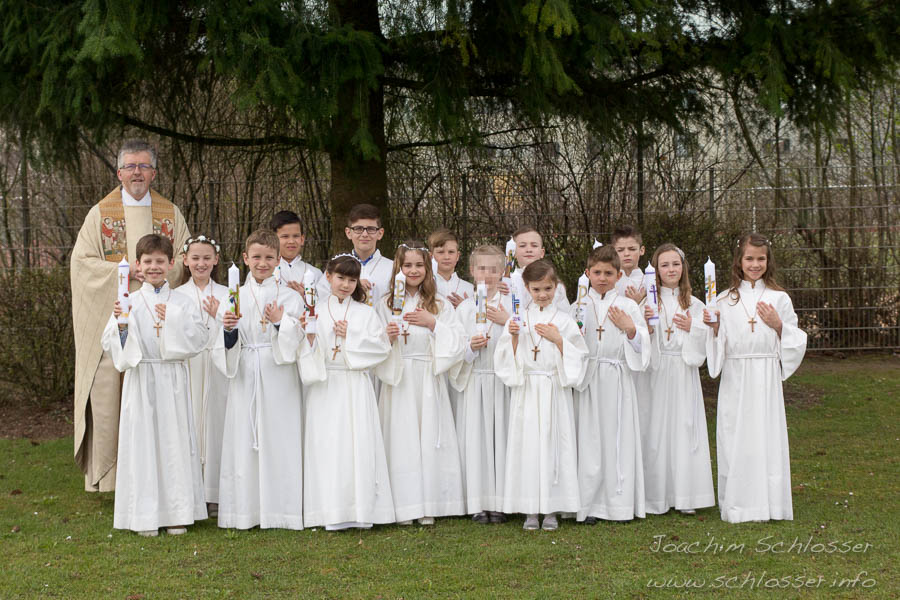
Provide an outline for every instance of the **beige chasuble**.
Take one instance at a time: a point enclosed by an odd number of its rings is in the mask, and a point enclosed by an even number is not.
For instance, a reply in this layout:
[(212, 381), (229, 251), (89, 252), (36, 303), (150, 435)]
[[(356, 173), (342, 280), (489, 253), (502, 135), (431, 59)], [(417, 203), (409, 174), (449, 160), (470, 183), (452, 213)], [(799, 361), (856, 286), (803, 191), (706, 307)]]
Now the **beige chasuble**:
[[(115, 465), (118, 439), (118, 398), (96, 392), (91, 402), (108, 403), (112, 406), (91, 406), (91, 431), (87, 432), (87, 414), (92, 385), (98, 372), (102, 356), (100, 338), (117, 296), (118, 263), (125, 255), (134, 266), (136, 243), (143, 235), (159, 232), (172, 240), (175, 250), (175, 266), (168, 278), (171, 287), (180, 281), (182, 271), (181, 248), (190, 235), (180, 209), (151, 189), (152, 206), (123, 205), (121, 187), (117, 188), (90, 209), (79, 232), (71, 257), (71, 276), (73, 323), (76, 351), (74, 410), (74, 458), (86, 476), (86, 487), (98, 486)], [(131, 281), (132, 292), (140, 287), (140, 281)], [(90, 444), (86, 444), (86, 436), (92, 436)]]

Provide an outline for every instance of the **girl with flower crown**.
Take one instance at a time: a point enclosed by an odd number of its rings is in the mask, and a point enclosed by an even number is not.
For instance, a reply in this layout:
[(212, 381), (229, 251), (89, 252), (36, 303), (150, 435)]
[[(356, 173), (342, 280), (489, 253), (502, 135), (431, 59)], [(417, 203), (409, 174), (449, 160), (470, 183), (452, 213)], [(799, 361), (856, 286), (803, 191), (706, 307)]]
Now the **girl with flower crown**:
[(306, 386), (304, 400), (305, 415), (303, 461), (303, 519), (306, 527), (324, 526), (328, 531), (352, 528), (370, 528), (373, 524), (394, 523), (395, 514), (375, 393), (368, 371), (386, 359), (391, 349), (384, 325), (373, 308), (365, 304), (366, 290), (360, 285), (361, 263), (355, 256), (344, 254), (332, 258), (327, 264), (325, 276), (331, 292), (315, 306), (316, 324), (314, 334), (307, 320), (307, 335), (310, 343), (301, 347), (299, 360), (301, 377)]
[[(458, 441), (448, 394), (446, 374), (459, 364), (465, 353), (465, 333), (449, 300), (437, 294), (428, 251), (420, 242), (409, 241), (400, 245), (395, 255), (392, 278), (395, 284), (391, 292), (376, 302), (377, 311), (387, 325), (386, 332), (392, 345), (388, 358), (375, 371), (383, 383), (380, 393), (380, 413), (397, 521), (408, 525), (416, 518), (424, 525), (434, 524), (434, 517), (466, 514)], [(396, 283), (399, 272), (405, 276), (405, 287)]]
[(704, 310), (704, 323), (710, 327), (707, 337), (707, 359), (710, 376), (721, 376), (718, 398), (717, 423), (718, 498), (722, 519), (731, 523), (777, 519), (793, 520), (788, 441), (782, 384), (799, 366), (805, 353), (807, 336), (798, 326), (798, 320), (789, 295), (776, 283), (774, 258), (770, 242), (762, 235), (754, 233), (742, 237), (738, 242), (733, 261), (730, 288), (717, 297), (717, 319), (713, 322), (709, 310)]
[(182, 249), (184, 269), (181, 285), (174, 291), (189, 300), (208, 329), (209, 340), (205, 349), (188, 361), (190, 380), (193, 425), (203, 473), (203, 479), (209, 517), (214, 519), (217, 515), (219, 491), (219, 480), (227, 389), (227, 378), (213, 366), (211, 352), (213, 345), (222, 335), (222, 324), (215, 318), (219, 305), (226, 302), (228, 288), (215, 281), (220, 248), (216, 241), (201, 234), (187, 240)]

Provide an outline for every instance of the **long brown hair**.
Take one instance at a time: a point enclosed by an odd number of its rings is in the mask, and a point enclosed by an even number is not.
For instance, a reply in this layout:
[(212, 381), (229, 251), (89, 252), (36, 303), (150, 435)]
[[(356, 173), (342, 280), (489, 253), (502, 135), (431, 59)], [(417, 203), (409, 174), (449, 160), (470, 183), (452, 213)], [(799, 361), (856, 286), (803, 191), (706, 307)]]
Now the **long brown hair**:
[(735, 305), (740, 299), (739, 285), (745, 278), (741, 264), (746, 247), (750, 245), (757, 247), (765, 247), (767, 260), (765, 272), (762, 279), (767, 288), (778, 291), (784, 290), (776, 281), (776, 267), (770, 241), (763, 235), (756, 233), (751, 233), (741, 237), (738, 241), (734, 255), (731, 272), (731, 281), (729, 291), (729, 296)]
[(390, 283), (391, 290), (384, 300), (389, 308), (393, 307), (394, 293), (393, 283), (397, 273), (401, 270), (402, 265), (408, 252), (417, 252), (421, 254), (425, 265), (425, 277), (419, 287), (420, 305), (433, 314), (438, 315), (441, 309), (440, 301), (436, 298), (437, 290), (431, 265), (431, 256), (422, 242), (415, 240), (407, 240), (398, 247), (395, 254)]
[(351, 296), (351, 299), (361, 303), (365, 301), (366, 295), (366, 290), (359, 284), (361, 273), (361, 264), (358, 259), (350, 255), (338, 255), (329, 260), (326, 266), (326, 274), (332, 274), (336, 273), (348, 277), (353, 278), (357, 280), (357, 284)]
[(691, 304), (692, 289), (689, 278), (689, 272), (688, 263), (682, 250), (672, 243), (664, 243), (656, 249), (651, 259), (651, 263), (655, 270), (658, 290), (663, 287), (658, 264), (659, 257), (662, 253), (669, 252), (674, 252), (680, 257), (682, 265), (682, 273), (678, 283), (679, 293), (679, 304), (683, 310), (687, 310)]
[[(216, 256), (218, 257), (219, 253), (214, 240), (203, 238), (205, 239), (190, 238), (185, 244), (182, 255), (182, 261), (186, 258), (191, 246), (198, 244), (204, 244), (208, 245), (213, 249)], [(192, 274), (187, 266), (185, 264), (182, 273), (182, 277), (179, 285), (182, 285), (186, 283), (192, 278)], [(210, 269), (210, 280), (213, 282), (218, 282), (217, 277), (219, 264), (217, 263)]]

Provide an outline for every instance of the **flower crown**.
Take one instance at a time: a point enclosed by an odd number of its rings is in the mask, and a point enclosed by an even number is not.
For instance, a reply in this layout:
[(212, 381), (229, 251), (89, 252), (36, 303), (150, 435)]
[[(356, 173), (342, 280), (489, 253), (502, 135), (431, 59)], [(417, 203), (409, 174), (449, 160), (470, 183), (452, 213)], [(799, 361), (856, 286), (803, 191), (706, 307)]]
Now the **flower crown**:
[(400, 243), (399, 247), (409, 250), (419, 251), (425, 254), (428, 254), (429, 252), (427, 248), (410, 246), (404, 243)]
[(362, 264), (359, 258), (356, 256), (350, 253), (341, 253), (332, 257), (329, 261), (330, 262), (343, 257), (348, 257), (353, 259)]
[[(771, 248), (771, 241), (767, 238), (763, 238), (763, 241), (766, 246), (770, 246)], [(740, 248), (743, 237), (738, 239), (736, 243), (736, 247)], [(749, 242), (749, 238), (748, 236), (748, 240)]]
[(213, 239), (201, 234), (195, 238), (189, 238), (185, 243), (183, 247), (183, 253), (186, 254), (189, 248), (192, 244), (200, 242), (208, 244), (213, 246), (217, 254), (220, 253), (220, 245)]

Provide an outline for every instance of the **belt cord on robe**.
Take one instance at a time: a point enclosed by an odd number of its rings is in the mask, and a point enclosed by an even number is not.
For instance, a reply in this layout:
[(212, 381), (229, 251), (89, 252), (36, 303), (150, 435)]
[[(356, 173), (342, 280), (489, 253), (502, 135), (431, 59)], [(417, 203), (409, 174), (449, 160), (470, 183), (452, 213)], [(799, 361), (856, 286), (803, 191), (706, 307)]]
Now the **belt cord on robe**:
[(600, 363), (610, 364), (615, 367), (618, 372), (617, 401), (617, 417), (616, 440), (616, 466), (617, 480), (616, 493), (620, 496), (623, 492), (623, 487), (624, 477), (621, 470), (620, 445), (621, 445), (621, 421), (622, 405), (624, 393), (623, 387), (624, 371), (624, 366), (622, 361), (600, 357), (593, 358)]
[[(330, 364), (326, 364), (326, 370), (333, 371), (349, 371), (353, 370), (346, 366), (346, 360), (344, 365)], [(376, 498), (379, 494), (379, 488), (378, 471), (376, 467), (374, 474), (374, 480), (375, 492)], [(372, 434), (372, 456), (377, 456), (377, 435)]]
[(249, 408), (250, 416), (251, 438), (251, 448), (255, 451), (259, 450), (258, 432), (259, 412), (259, 402), (258, 398), (261, 394), (261, 378), (260, 373), (261, 369), (260, 354), (260, 349), (265, 348), (271, 348), (272, 343), (263, 343), (261, 344), (250, 344), (242, 345), (241, 350), (250, 350), (254, 351), (255, 361), (253, 393)]
[[(558, 484), (558, 478), (560, 458), (559, 419), (558, 410), (559, 402), (554, 402), (551, 395), (551, 435), (552, 439), (551, 443), (554, 448), (554, 462), (553, 485)], [(552, 371), (533, 370), (525, 373), (526, 376), (538, 376), (553, 377), (556, 373)]]
[[(193, 421), (193, 415), (192, 400), (190, 386), (190, 378), (187, 360), (150, 359), (146, 358), (142, 358), (140, 363), (157, 364), (173, 364), (181, 366), (186, 380), (186, 386), (188, 391), (187, 396), (187, 409), (189, 421), (189, 442), (191, 449), (191, 456), (197, 455), (197, 445), (195, 435), (195, 425)], [(148, 394), (144, 397), (150, 397)]]

